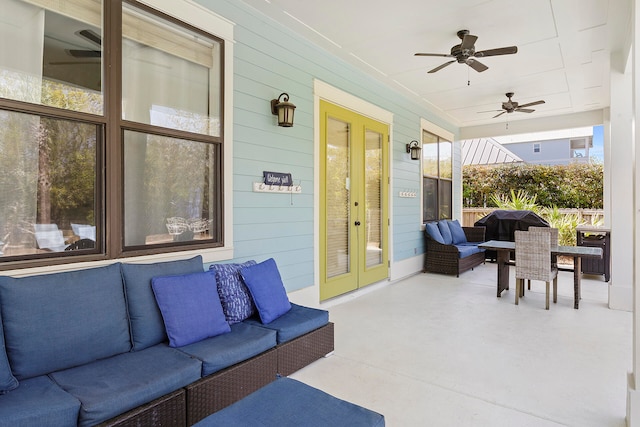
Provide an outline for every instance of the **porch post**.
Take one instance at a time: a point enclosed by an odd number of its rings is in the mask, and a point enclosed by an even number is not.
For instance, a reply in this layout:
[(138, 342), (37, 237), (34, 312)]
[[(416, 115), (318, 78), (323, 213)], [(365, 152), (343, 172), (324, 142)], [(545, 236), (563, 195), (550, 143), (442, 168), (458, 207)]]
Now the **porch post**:
[(640, 231), (638, 227), (640, 223), (640, 198), (638, 192), (640, 188), (640, 175), (637, 170), (637, 166), (640, 162), (640, 133), (637, 126), (640, 122), (640, 46), (637, 42), (640, 25), (640, 0), (632, 0), (632, 47), (632, 99), (634, 124), (633, 143), (633, 154), (631, 165), (633, 176), (631, 181), (632, 189), (628, 195), (633, 198), (633, 221), (630, 228), (633, 232), (634, 242), (632, 250), (633, 261), (633, 309), (632, 332), (632, 369), (628, 376), (627, 411), (627, 426), (632, 427), (640, 426), (640, 368), (640, 318), (637, 311), (640, 295), (638, 291), (638, 273), (640, 269), (640, 261), (636, 255), (637, 249), (640, 245)]
[(609, 308), (628, 311), (633, 311), (632, 285), (633, 281), (633, 249), (634, 237), (629, 228), (634, 219), (634, 205), (629, 193), (629, 184), (633, 179), (633, 168), (630, 160), (633, 156), (633, 115), (632, 76), (631, 72), (625, 72), (625, 63), (622, 52), (614, 52), (611, 56), (610, 87), (610, 100), (609, 119), (605, 117), (604, 148), (605, 152), (604, 173), (604, 201), (605, 225), (611, 227), (611, 276), (609, 284)]

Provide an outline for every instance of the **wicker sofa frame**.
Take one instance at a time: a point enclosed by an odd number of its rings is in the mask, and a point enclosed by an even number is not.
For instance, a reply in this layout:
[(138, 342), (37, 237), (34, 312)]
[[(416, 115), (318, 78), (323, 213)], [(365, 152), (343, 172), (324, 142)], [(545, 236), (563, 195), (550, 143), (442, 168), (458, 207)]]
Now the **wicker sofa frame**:
[(278, 375), (286, 376), (319, 359), (334, 351), (334, 323), (329, 323), (306, 334), (279, 345), (259, 355), (201, 379), (185, 387), (118, 416), (101, 424), (100, 427), (114, 426), (123, 427), (158, 426), (185, 427), (193, 424), (245, 397), (253, 392), (275, 380)]
[[(475, 267), (485, 262), (485, 252), (476, 253), (460, 259), (458, 249), (452, 244), (441, 244), (432, 239), (425, 232), (426, 251), (423, 272), (427, 272), (447, 274), (454, 274), (458, 277), (462, 273)], [(485, 239), (485, 227), (476, 226), (478, 227), (462, 227), (468, 242), (483, 242)]]

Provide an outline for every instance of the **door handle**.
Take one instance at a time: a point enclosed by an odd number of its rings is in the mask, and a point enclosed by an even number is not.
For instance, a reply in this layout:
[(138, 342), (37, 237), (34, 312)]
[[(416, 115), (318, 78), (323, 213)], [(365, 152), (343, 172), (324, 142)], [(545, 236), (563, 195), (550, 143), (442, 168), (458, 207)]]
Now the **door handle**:
[(361, 224), (361, 222), (359, 221), (355, 221), (355, 225), (358, 226), (362, 225)]

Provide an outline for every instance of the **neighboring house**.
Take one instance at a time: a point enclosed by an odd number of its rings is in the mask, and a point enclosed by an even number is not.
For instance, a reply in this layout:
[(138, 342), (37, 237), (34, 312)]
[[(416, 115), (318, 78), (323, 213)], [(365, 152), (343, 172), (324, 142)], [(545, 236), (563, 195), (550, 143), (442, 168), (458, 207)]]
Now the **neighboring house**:
[(496, 137), (495, 140), (524, 161), (531, 164), (564, 165), (577, 162), (586, 163), (591, 161), (590, 151), (593, 147), (593, 127), (588, 127), (581, 128), (531, 134), (515, 135), (500, 137)]

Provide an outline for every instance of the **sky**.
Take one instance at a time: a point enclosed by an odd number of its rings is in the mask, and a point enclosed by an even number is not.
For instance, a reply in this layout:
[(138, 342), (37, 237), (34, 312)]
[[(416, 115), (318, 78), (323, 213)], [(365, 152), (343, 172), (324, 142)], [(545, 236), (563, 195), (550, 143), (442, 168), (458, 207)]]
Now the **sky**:
[(590, 150), (590, 156), (593, 158), (597, 158), (599, 161), (604, 162), (603, 133), (604, 130), (602, 125), (598, 126), (593, 126), (593, 146)]

